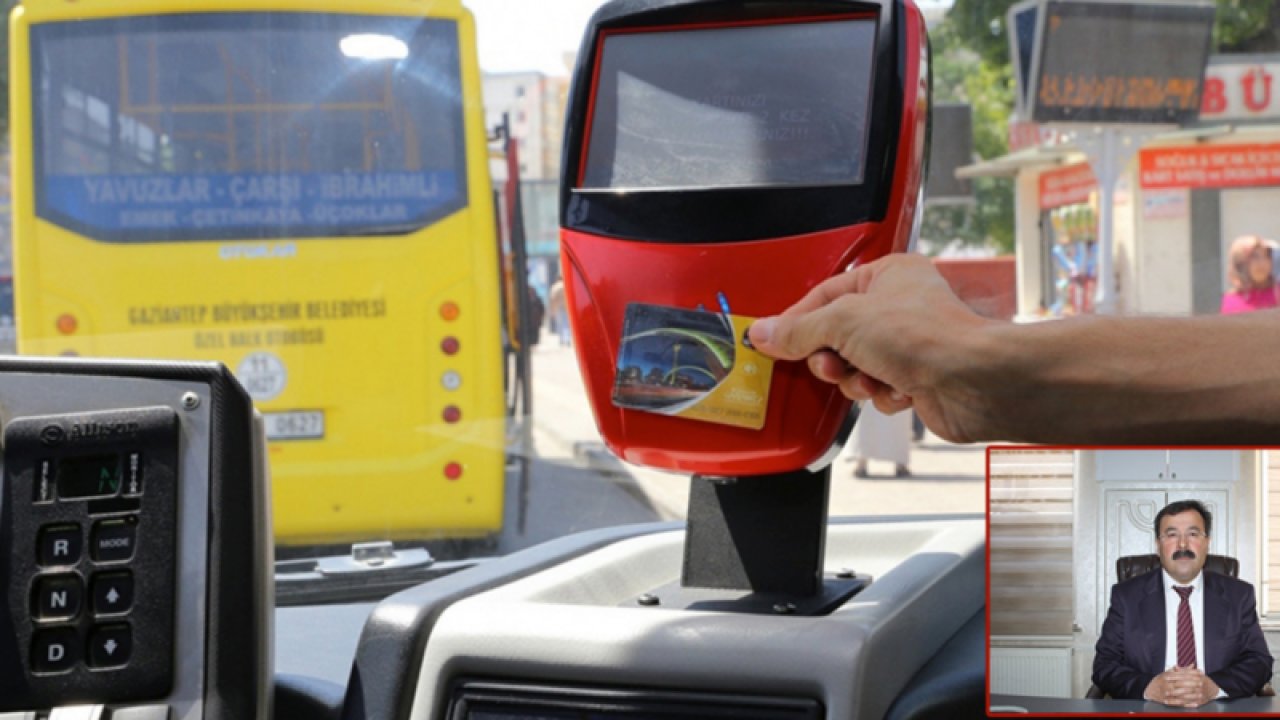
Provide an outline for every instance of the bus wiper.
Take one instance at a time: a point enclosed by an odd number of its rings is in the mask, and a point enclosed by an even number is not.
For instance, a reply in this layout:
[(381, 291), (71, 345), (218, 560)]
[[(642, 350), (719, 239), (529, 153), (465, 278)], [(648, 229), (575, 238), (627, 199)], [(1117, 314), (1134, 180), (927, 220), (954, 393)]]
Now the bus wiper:
[(350, 554), (307, 559), (280, 560), (275, 563), (276, 606), (313, 605), (379, 599), (392, 593), (477, 565), (483, 558), (439, 562), (424, 548), (396, 548), (388, 541), (353, 544)]

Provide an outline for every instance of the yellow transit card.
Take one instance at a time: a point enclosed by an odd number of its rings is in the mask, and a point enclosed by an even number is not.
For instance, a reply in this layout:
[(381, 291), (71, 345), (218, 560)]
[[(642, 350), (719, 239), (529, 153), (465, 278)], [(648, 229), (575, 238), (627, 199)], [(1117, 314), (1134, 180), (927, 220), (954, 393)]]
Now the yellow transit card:
[(626, 310), (612, 399), (617, 407), (758, 430), (764, 426), (773, 365), (772, 359), (744, 345), (744, 337), (754, 318), (704, 311), (636, 303), (630, 303)]

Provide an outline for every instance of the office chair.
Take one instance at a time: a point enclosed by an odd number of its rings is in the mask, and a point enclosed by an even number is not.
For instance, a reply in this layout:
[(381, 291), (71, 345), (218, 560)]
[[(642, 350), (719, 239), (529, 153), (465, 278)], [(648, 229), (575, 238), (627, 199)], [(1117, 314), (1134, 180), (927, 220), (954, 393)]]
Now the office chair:
[[(1117, 583), (1161, 568), (1158, 554), (1147, 554), (1119, 557), (1116, 562)], [(1239, 563), (1236, 558), (1226, 556), (1210, 554), (1206, 559), (1204, 570), (1221, 574), (1234, 578), (1238, 577)], [(1092, 684), (1085, 697), (1089, 699), (1100, 699), (1110, 697)], [(1274, 696), (1275, 692), (1269, 682), (1256, 695), (1261, 696)]]

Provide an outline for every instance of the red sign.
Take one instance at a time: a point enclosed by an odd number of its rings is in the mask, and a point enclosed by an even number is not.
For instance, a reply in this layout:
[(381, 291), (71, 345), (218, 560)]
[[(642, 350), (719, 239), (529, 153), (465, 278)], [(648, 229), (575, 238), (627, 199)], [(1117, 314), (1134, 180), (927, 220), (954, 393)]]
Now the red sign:
[(1039, 199), (1041, 210), (1049, 210), (1054, 208), (1086, 202), (1097, 187), (1097, 181), (1091, 168), (1087, 163), (1082, 163), (1042, 173), (1039, 179), (1040, 195)]
[[(1200, 114), (1201, 121), (1252, 120), (1273, 120), (1280, 116), (1280, 97), (1275, 96), (1280, 90), (1274, 81), (1280, 72), (1280, 57), (1275, 56), (1253, 57), (1254, 62), (1232, 62), (1232, 56), (1215, 56), (1207, 67)], [(1268, 62), (1258, 62), (1259, 58)]]
[(1057, 128), (1027, 121), (1019, 121), (1011, 118), (1008, 125), (1008, 140), (1010, 153), (1030, 147), (1063, 145), (1067, 141), (1065, 132)]
[(1140, 151), (1140, 184), (1143, 189), (1208, 188), (1242, 187), (1280, 185), (1280, 143), (1262, 144), (1194, 146), (1147, 149)]

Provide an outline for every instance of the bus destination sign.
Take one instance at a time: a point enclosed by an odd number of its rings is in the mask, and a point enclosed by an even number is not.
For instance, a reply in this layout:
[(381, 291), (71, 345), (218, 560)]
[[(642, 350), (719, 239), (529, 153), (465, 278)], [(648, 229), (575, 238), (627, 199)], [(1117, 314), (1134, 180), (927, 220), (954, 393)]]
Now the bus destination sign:
[(1185, 124), (1198, 119), (1214, 14), (1214, 5), (1166, 2), (1080, 2), (1073, 0), (1048, 0), (1041, 12), (1040, 41), (1033, 93), (1033, 121), (1040, 123), (1071, 122), (1134, 124)]

